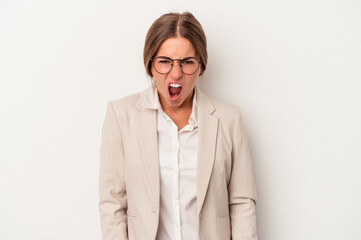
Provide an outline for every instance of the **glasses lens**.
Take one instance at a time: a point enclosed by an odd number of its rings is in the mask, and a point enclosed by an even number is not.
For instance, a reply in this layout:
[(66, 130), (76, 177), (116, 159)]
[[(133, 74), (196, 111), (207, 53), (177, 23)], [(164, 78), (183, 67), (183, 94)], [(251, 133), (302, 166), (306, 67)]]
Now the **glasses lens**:
[[(193, 57), (190, 57), (180, 60), (180, 66), (184, 74), (191, 75), (195, 73), (198, 70), (199, 66), (199, 60)], [(172, 64), (173, 64), (171, 59), (163, 57), (158, 57), (154, 59), (154, 67), (157, 72), (161, 74), (166, 74), (170, 72), (172, 68)]]
[(171, 70), (172, 66), (172, 61), (170, 59), (164, 58), (156, 58), (154, 62), (154, 66), (156, 71), (162, 74), (168, 73)]
[(181, 61), (181, 64), (183, 73), (190, 75), (195, 73), (198, 69), (199, 65), (199, 61), (195, 58), (186, 58)]

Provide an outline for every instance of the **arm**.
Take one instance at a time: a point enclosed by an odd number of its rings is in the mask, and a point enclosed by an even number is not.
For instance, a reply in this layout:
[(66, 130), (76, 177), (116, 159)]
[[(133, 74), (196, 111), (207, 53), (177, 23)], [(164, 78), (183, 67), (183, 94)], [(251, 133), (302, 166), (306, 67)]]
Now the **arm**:
[(108, 102), (106, 115), (102, 131), (102, 137), (100, 155), (99, 195), (99, 208), (101, 221), (102, 235), (102, 240), (127, 240), (127, 216), (126, 212), (127, 206), (127, 199), (124, 174), (124, 154), (122, 137), (120, 130), (114, 111), (112, 103)]
[(228, 189), (230, 214), (232, 237), (233, 240), (257, 240), (256, 217), (255, 207), (257, 198), (251, 160), (246, 133), (241, 117), (240, 110), (238, 107), (235, 123), (233, 140), (232, 161), (232, 171)]

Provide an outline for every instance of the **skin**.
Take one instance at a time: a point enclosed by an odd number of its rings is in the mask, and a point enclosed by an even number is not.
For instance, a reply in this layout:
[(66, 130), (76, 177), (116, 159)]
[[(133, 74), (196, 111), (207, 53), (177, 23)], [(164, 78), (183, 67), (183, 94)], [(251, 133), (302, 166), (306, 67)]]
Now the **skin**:
[[(195, 84), (197, 79), (201, 73), (201, 67), (192, 75), (186, 75), (182, 72), (178, 61), (175, 61), (172, 70), (167, 74), (159, 74), (152, 66), (152, 73), (155, 80), (157, 89), (159, 94), (159, 100), (163, 110), (173, 121), (177, 126), (179, 130), (188, 124), (188, 121), (192, 111), (192, 104)], [(172, 59), (182, 59), (186, 57), (197, 57), (194, 47), (188, 39), (180, 37), (173, 38), (170, 38), (164, 41), (156, 53), (155, 57), (160, 56), (170, 57)], [(169, 94), (169, 86), (170, 82), (182, 84), (182, 91), (177, 99), (172, 99)]]

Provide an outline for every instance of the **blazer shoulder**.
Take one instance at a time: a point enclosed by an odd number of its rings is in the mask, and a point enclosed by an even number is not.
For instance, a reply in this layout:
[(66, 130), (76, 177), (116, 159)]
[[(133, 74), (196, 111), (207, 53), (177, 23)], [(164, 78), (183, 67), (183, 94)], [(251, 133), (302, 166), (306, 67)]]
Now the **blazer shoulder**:
[(216, 111), (215, 110), (214, 115), (220, 118), (232, 116), (235, 116), (240, 111), (240, 107), (236, 105), (225, 102), (210, 96), (207, 96), (214, 106)]
[(140, 112), (137, 106), (137, 103), (142, 100), (142, 95), (144, 95), (145, 91), (135, 93), (124, 97), (112, 99), (107, 102), (108, 106), (108, 108), (111, 108), (115, 115), (117, 120), (122, 123), (126, 122), (129, 117), (137, 117)]
[(137, 99), (138, 99), (142, 92), (138, 92), (121, 98), (112, 99), (107, 102), (110, 102), (113, 106), (114, 107), (121, 106), (123, 107), (129, 105), (134, 105), (135, 107), (136, 103)]
[(145, 95), (147, 90), (142, 90), (144, 91), (139, 92), (120, 98), (113, 99), (108, 101), (108, 104), (111, 104), (115, 112), (120, 114), (123, 113), (128, 112), (132, 112), (136, 110), (137, 108), (137, 104), (143, 99)]

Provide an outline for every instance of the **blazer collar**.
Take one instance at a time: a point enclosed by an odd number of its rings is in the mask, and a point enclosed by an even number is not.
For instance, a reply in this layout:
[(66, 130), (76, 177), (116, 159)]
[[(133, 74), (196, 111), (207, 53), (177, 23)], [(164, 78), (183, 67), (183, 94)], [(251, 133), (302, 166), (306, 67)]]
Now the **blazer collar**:
[[(145, 90), (141, 92), (136, 102), (136, 107), (141, 111), (143, 111), (149, 109), (149, 106), (146, 106), (145, 102), (152, 101), (148, 99), (151, 98), (152, 98), (154, 93), (152, 92), (155, 91), (156, 91), (154, 87), (152, 85)], [(154, 110), (156, 107), (157, 106), (153, 106)]]
[(195, 87), (196, 92), (197, 96), (197, 103), (199, 107), (198, 109), (201, 111), (205, 112), (211, 115), (216, 111), (216, 109), (212, 102), (210, 98), (201, 91), (200, 91), (198, 87)]

